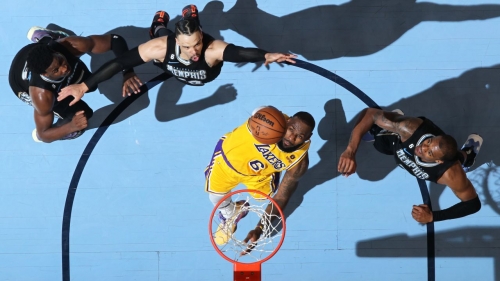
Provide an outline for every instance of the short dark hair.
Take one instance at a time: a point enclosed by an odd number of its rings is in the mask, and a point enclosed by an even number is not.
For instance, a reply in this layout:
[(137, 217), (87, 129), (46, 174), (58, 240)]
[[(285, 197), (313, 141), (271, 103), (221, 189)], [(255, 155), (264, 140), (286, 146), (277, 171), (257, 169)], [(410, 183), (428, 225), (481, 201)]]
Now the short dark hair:
[(184, 19), (176, 23), (175, 27), (175, 31), (176, 37), (179, 35), (190, 35), (196, 32), (196, 31), (200, 31), (200, 26), (198, 22), (194, 19)]
[(446, 135), (440, 135), (439, 146), (439, 148), (443, 154), (443, 155), (440, 160), (447, 161), (456, 161), (458, 158), (458, 146), (456, 141), (452, 136), (448, 135), (444, 134)]
[(311, 131), (314, 130), (315, 126), (315, 121), (312, 115), (307, 112), (301, 111), (293, 115), (292, 117), (296, 117), (310, 127), (311, 127)]
[(53, 54), (55, 53), (53, 49), (48, 46), (43, 44), (39, 44), (29, 51), (27, 58), (27, 66), (30, 71), (36, 74), (42, 74), (46, 72), (47, 68), (52, 64), (53, 60)]

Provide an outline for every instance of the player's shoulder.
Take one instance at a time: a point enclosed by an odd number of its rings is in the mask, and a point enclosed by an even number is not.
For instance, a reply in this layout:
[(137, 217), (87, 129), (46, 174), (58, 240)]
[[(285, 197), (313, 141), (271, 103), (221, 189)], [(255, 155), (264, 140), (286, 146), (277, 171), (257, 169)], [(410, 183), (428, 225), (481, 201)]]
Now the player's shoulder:
[(439, 177), (438, 183), (447, 185), (451, 187), (454, 186), (466, 183), (467, 177), (460, 163), (460, 161), (456, 160), (443, 174), (440, 178)]

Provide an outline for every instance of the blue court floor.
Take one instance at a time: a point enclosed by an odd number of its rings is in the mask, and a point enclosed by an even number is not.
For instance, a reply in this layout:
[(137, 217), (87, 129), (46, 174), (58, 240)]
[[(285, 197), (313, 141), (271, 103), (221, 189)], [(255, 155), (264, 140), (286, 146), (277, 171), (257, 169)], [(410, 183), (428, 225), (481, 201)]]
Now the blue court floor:
[[(268, 69), (262, 65), (225, 63), (219, 78), (203, 87), (189, 87), (172, 80), (162, 83), (134, 101), (106, 128), (100, 126), (122, 101), (120, 76), (101, 84), (96, 92), (86, 94), (84, 99), (96, 112), (86, 133), (78, 139), (47, 144), (34, 142), (30, 136), (34, 127), (33, 110), (13, 95), (8, 83), (8, 73), (13, 56), (28, 43), (26, 32), (34, 25), (64, 29), (78, 35), (113, 33), (121, 34), (132, 48), (148, 40), (148, 30), (156, 10), (166, 10), (174, 22), (179, 19), (182, 7), (192, 3), (179, 1), (8, 1), (1, 3), (0, 46), (0, 115), (2, 122), (0, 136), (0, 281), (104, 280), (109, 281), (232, 280), (232, 265), (217, 254), (210, 242), (207, 229), (212, 206), (204, 189), (204, 171), (218, 138), (243, 123), (255, 107), (272, 104), (287, 114), (308, 110), (317, 121), (309, 154), (310, 166), (286, 210), (287, 233), (281, 251), (262, 266), (262, 280), (406, 280), (500, 280), (500, 152), (496, 144), (500, 136), (500, 32), (500, 2), (479, 0), (418, 1), (410, 0), (266, 0), (197, 1), (204, 32), (233, 44), (296, 54), (300, 60), (345, 79), (380, 106), (389, 110), (399, 108), (409, 116), (427, 116), (462, 144), (470, 133), (482, 134), (484, 142), (473, 172), (468, 174), (484, 204), (479, 212), (465, 218), (435, 223), (433, 231), (411, 218), (412, 205), (423, 203), (417, 180), (395, 165), (391, 157), (381, 155), (368, 143), (362, 144), (357, 154), (358, 172), (349, 178), (339, 176), (336, 169), (338, 158), (345, 148), (357, 114), (367, 105), (355, 95), (353, 90), (300, 67), (272, 64)], [(434, 208), (446, 208), (459, 202), (449, 189), (431, 183), (428, 188)], [(82, 57), (93, 71), (114, 55), (109, 53)], [(151, 64), (138, 67), (137, 72), (144, 82), (162, 72)]]

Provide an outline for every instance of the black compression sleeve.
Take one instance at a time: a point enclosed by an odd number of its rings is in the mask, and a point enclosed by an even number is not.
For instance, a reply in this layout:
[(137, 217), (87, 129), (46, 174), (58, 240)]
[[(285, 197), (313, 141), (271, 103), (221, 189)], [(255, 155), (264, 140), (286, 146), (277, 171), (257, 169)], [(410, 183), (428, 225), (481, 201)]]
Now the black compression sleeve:
[(224, 50), (223, 55), (223, 61), (234, 62), (254, 62), (265, 61), (265, 54), (269, 52), (256, 48), (247, 48), (236, 46), (232, 44), (228, 44)]
[[(120, 56), (128, 51), (129, 51), (128, 45), (123, 37), (117, 34), (111, 34), (111, 49), (116, 57), (120, 57)], [(123, 70), (124, 75), (131, 72), (134, 72), (133, 68), (128, 68)]]
[(475, 198), (468, 201), (461, 202), (449, 208), (443, 210), (437, 211), (433, 211), (433, 221), (439, 221), (458, 218), (462, 217), (478, 212), (481, 208), (481, 203), (478, 197)]
[(109, 79), (113, 76), (119, 72), (124, 69), (131, 68), (145, 63), (140, 56), (137, 46), (121, 56), (114, 59), (106, 63), (102, 66), (94, 73), (90, 76), (84, 82), (89, 89), (95, 88), (99, 83)]

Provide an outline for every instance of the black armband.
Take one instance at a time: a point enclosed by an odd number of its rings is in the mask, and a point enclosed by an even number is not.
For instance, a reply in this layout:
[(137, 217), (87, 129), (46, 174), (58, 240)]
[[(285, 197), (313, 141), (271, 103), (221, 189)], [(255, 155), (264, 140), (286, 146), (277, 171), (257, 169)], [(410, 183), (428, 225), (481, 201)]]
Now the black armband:
[[(111, 34), (111, 49), (116, 57), (119, 57), (128, 51), (129, 51), (128, 45), (123, 37), (117, 34)], [(123, 75), (133, 72), (134, 72), (133, 68), (127, 68), (122, 71)]]
[(459, 218), (478, 212), (481, 208), (481, 203), (478, 197), (467, 201), (460, 202), (449, 208), (443, 210), (437, 211), (433, 211), (433, 222), (439, 221)]
[(265, 61), (265, 55), (269, 52), (256, 48), (247, 48), (236, 46), (233, 44), (228, 44), (224, 50), (223, 55), (223, 61), (234, 62), (238, 63), (241, 62), (254, 62)]
[(121, 71), (125, 69), (131, 68), (145, 63), (145, 61), (141, 58), (137, 46), (129, 51), (126, 52), (122, 55), (106, 63), (102, 66), (94, 73), (90, 76), (84, 82), (89, 89), (95, 88), (99, 83), (109, 79), (116, 74)]

